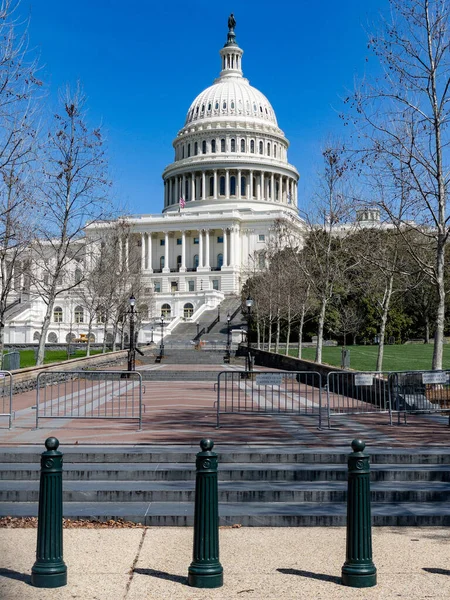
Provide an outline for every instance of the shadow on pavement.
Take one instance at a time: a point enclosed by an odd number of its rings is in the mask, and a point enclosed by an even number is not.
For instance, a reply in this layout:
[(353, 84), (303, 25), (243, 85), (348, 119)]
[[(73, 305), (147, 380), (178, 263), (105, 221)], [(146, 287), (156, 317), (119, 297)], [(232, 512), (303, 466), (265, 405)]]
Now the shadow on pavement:
[(161, 571), (152, 569), (139, 568), (135, 568), (133, 573), (155, 577), (161, 579), (183, 584), (183, 585), (187, 585), (187, 577), (181, 576), (176, 575)]
[(438, 568), (423, 568), (423, 570), (429, 573), (438, 574), (440, 574), (450, 576), (450, 570), (446, 569)]
[(12, 579), (26, 583), (31, 586), (31, 577), (29, 574), (23, 573), (18, 572), (10, 569), (4, 568), (0, 568), (0, 577), (4, 577)]
[(295, 569), (289, 568), (278, 568), (277, 571), (284, 574), (288, 574), (324, 581), (330, 582), (334, 583), (338, 585), (342, 585), (341, 577), (330, 575)]

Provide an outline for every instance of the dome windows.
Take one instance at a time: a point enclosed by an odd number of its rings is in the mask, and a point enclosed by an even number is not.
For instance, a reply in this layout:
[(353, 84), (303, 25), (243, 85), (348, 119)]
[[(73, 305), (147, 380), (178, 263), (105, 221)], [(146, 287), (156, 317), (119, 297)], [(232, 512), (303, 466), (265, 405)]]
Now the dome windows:
[(209, 111), (210, 113), (211, 109), (212, 106), (210, 102), (208, 105), (208, 113)]
[(187, 146), (187, 157), (189, 158), (191, 154), (191, 147), (190, 142)]
[(225, 177), (223, 176), (221, 176), (219, 182), (219, 195), (221, 196), (225, 196)]
[(267, 156), (270, 156), (271, 154), (271, 150), (270, 143), (267, 143)]
[(222, 108), (223, 106), (223, 110), (225, 110), (227, 106), (227, 104), (225, 100), (223, 102)]
[(198, 142), (195, 142), (194, 147), (194, 155), (198, 155)]
[(231, 152), (236, 152), (236, 141), (233, 137), (230, 141), (231, 148)]
[(220, 144), (221, 142), (221, 152), (225, 152), (225, 139), (221, 139)]
[(259, 154), (261, 154), (262, 156), (263, 152), (263, 143), (261, 140), (259, 143)]
[(232, 100), (231, 103), (231, 109), (234, 110), (235, 106), (234, 100)]
[(201, 112), (204, 113), (205, 107), (204, 103), (201, 108)]
[(205, 139), (202, 143), (202, 154), (206, 154), (207, 148)]
[(253, 105), (253, 110), (256, 114), (257, 110), (257, 107), (255, 103)]
[(235, 176), (231, 176), (230, 179), (230, 196), (236, 196), (236, 180)]
[(219, 110), (219, 103), (220, 102), (216, 101), (215, 106), (215, 110)]
[(243, 154), (246, 150), (245, 139), (241, 139), (241, 151)]
[(255, 153), (255, 142), (256, 141), (252, 140), (250, 142), (250, 151), (251, 153)]
[(211, 151), (212, 153), (216, 153), (216, 141), (214, 138), (211, 142)]
[(246, 196), (246, 184), (247, 180), (245, 176), (243, 176), (242, 175), (240, 184), (241, 186), (241, 196)]

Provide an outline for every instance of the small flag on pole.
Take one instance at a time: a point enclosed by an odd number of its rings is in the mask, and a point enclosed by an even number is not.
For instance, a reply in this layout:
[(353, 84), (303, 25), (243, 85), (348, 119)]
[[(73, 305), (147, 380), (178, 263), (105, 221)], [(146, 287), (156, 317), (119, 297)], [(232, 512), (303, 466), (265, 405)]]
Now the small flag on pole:
[(182, 197), (180, 197), (179, 202), (180, 208), (185, 208), (186, 204), (184, 198)]

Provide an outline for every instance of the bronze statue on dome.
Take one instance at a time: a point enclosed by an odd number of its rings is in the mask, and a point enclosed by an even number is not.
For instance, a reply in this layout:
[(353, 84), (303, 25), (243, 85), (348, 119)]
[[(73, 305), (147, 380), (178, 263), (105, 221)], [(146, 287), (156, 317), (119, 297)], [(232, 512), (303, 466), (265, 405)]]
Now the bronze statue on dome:
[(231, 13), (229, 18), (228, 19), (228, 27), (230, 31), (233, 31), (236, 25), (236, 21), (233, 13)]

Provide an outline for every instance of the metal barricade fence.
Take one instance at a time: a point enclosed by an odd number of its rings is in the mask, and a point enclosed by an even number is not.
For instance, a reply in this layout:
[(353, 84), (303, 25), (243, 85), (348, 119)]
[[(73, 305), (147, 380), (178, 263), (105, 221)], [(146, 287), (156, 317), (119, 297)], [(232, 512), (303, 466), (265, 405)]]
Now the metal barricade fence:
[(139, 421), (139, 430), (142, 430), (142, 376), (136, 371), (53, 371), (39, 373), (37, 380), (36, 427), (39, 428), (39, 419), (55, 418), (80, 419), (104, 419), (135, 420)]
[(334, 371), (327, 374), (327, 418), (330, 425), (332, 418), (344, 415), (357, 414), (385, 413), (389, 414), (389, 421), (392, 426), (393, 398), (391, 384), (389, 378), (392, 372), (362, 372)]
[(303, 371), (285, 371), (281, 372), (265, 371), (223, 371), (218, 374), (216, 407), (217, 411), (217, 428), (220, 428), (220, 414), (247, 414), (251, 413), (266, 414), (284, 414), (317, 416), (319, 421), (319, 429), (322, 425), (322, 401), (321, 378), (319, 372)]
[(13, 380), (12, 374), (9, 371), (3, 370), (0, 373), (0, 417), (8, 417), (8, 428), (11, 429), (12, 425), (13, 412), (12, 409)]
[(441, 371), (402, 371), (390, 374), (389, 379), (393, 397), (393, 406), (395, 410), (399, 415), (403, 414), (405, 423), (407, 419), (407, 414), (432, 413), (437, 413), (450, 412), (450, 370), (443, 370)]

